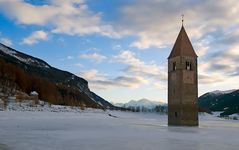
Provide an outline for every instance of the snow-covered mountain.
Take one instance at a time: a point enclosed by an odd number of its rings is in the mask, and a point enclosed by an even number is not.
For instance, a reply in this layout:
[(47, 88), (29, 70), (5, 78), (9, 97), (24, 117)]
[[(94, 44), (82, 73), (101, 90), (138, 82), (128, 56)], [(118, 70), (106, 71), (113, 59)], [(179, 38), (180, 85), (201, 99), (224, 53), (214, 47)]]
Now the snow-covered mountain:
[(45, 68), (50, 68), (50, 65), (43, 61), (37, 58), (33, 57), (29, 55), (24, 54), (15, 50), (4, 45), (0, 43), (0, 52), (1, 50), (0, 56), (4, 56), (4, 54), (5, 53), (6, 55), (5, 56), (8, 55), (11, 57), (15, 58), (20, 61), (20, 62), (25, 63), (29, 65)]
[(233, 92), (237, 90), (235, 89), (231, 89), (233, 90), (227, 90), (223, 91), (221, 90), (217, 90), (210, 92), (207, 93), (209, 94), (214, 94), (219, 95), (232, 93)]
[[(69, 72), (58, 69), (51, 66), (46, 62), (42, 60), (20, 52), (16, 50), (4, 45), (0, 43), (0, 88), (0, 92), (4, 93), (3, 89), (12, 89), (24, 92), (27, 94), (32, 91), (37, 91), (39, 94), (39, 98), (46, 101), (51, 101), (52, 103), (64, 105), (85, 105), (86, 107), (109, 108), (113, 108), (114, 106), (102, 98), (91, 91), (88, 86), (88, 82), (84, 79), (73, 74)], [(9, 93), (5, 93), (6, 94), (9, 95)]]
[(153, 109), (157, 106), (167, 106), (167, 104), (162, 102), (156, 101), (152, 101), (145, 98), (138, 100), (132, 100), (126, 103), (115, 103), (114, 105), (118, 106), (119, 107), (129, 108), (132, 107), (136, 108), (138, 107), (142, 108), (143, 107), (147, 109)]
[(205, 110), (216, 111), (221, 111), (221, 116), (225, 116), (230, 115), (235, 113), (239, 113), (239, 90), (232, 89), (234, 90), (221, 91), (217, 90), (212, 92), (209, 92), (199, 97), (198, 101), (199, 107), (205, 109)]

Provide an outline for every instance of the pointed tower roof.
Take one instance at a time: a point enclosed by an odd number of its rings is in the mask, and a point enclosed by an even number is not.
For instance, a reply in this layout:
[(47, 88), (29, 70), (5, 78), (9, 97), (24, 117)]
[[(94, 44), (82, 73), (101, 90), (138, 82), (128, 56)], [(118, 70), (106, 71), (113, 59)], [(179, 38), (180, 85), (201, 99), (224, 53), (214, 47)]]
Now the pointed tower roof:
[(197, 56), (190, 41), (183, 25), (182, 25), (181, 29), (175, 43), (171, 52), (168, 58), (168, 59), (171, 58), (178, 56), (186, 56), (197, 57)]

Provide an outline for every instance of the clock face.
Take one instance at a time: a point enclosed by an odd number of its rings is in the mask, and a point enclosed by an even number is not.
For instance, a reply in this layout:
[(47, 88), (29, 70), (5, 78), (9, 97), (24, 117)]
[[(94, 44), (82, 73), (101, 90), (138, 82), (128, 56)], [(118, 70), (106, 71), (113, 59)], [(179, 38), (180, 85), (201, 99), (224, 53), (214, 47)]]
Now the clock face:
[(194, 72), (192, 71), (185, 71), (187, 70), (183, 71), (183, 81), (184, 83), (193, 84), (194, 82)]

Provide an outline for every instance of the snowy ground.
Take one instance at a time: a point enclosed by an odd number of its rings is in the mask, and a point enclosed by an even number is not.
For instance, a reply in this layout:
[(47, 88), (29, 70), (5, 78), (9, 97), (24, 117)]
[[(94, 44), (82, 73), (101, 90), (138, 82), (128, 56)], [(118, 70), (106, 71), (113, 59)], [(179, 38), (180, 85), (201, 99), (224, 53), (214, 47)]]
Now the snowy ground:
[[(167, 127), (167, 116), (154, 113), (136, 113), (112, 111), (105, 112), (97, 110), (99, 111), (71, 112), (57, 112), (41, 111), (37, 112), (21, 111), (0, 111), (0, 150), (84, 150), (162, 150), (176, 150), (180, 149), (187, 150), (213, 150), (238, 150), (239, 146), (239, 121), (233, 120), (225, 120), (209, 115), (200, 115), (200, 127)], [(118, 117), (117, 118), (108, 115), (108, 113)]]

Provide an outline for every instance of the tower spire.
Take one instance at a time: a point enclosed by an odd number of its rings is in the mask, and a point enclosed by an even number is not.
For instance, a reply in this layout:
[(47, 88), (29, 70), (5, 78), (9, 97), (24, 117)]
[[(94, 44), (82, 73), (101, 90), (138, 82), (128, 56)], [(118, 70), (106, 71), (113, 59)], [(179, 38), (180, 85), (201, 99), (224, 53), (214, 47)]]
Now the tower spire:
[[(189, 38), (183, 25), (182, 26), (177, 38), (172, 50), (168, 58), (172, 58), (178, 56), (188, 56), (196, 58), (197, 56), (194, 50)], [(184, 20), (183, 19), (182, 17), (182, 24)]]
[(184, 24), (184, 16), (182, 13), (182, 26), (175, 43), (171, 52), (168, 58), (168, 125), (194, 126), (198, 126), (198, 82), (197, 61), (197, 56), (192, 45), (184, 27), (183, 22)]

